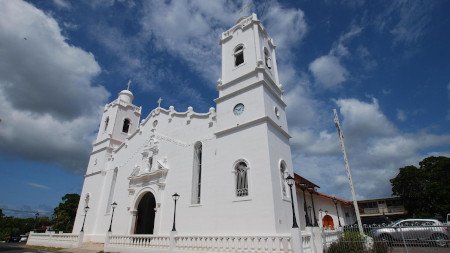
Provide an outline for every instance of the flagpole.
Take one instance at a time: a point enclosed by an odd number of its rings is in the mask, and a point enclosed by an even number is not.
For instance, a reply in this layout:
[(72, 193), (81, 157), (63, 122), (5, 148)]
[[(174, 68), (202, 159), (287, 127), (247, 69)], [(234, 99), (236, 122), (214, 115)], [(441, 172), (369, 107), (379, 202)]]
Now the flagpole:
[(361, 235), (363, 236), (364, 234), (358, 206), (356, 198), (356, 195), (352, 179), (351, 171), (348, 160), (344, 142), (344, 136), (340, 126), (339, 118), (336, 109), (333, 109), (334, 115), (334, 119), (335, 125), (337, 129), (339, 137), (341, 149), (343, 154), (345, 167), (346, 169), (350, 187), (352, 195), (354, 208), (355, 210), (358, 227)]

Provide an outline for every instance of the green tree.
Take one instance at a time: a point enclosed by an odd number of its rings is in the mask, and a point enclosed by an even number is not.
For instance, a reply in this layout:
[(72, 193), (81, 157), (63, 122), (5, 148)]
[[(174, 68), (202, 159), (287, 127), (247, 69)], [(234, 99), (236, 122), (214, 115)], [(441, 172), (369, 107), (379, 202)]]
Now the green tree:
[(400, 197), (409, 213), (413, 214), (417, 217), (432, 217), (437, 214), (444, 218), (450, 210), (450, 158), (441, 156), (437, 157), (432, 156), (426, 158), (420, 162), (418, 167), (412, 165), (401, 168), (397, 176), (390, 180), (393, 194)]
[(57, 231), (71, 232), (73, 227), (74, 222), (76, 215), (78, 204), (80, 199), (80, 195), (76, 194), (67, 194), (62, 198), (62, 202), (54, 210), (53, 229)]

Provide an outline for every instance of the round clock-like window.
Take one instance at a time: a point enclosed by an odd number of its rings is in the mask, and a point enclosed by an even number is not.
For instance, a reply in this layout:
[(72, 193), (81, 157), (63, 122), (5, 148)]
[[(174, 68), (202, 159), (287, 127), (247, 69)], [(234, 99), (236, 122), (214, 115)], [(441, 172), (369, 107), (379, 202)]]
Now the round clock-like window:
[(244, 104), (240, 103), (236, 105), (235, 106), (233, 110), (234, 115), (239, 116), (237, 115), (241, 115), (244, 111), (244, 107), (245, 108)]

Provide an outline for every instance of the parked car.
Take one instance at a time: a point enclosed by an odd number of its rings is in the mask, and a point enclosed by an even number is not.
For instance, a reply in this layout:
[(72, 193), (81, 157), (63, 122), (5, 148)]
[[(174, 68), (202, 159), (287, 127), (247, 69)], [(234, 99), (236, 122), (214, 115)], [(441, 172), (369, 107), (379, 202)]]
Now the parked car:
[(382, 240), (388, 244), (398, 241), (404, 242), (430, 243), (437, 246), (444, 247), (448, 245), (449, 231), (449, 227), (445, 225), (439, 221), (434, 219), (408, 219), (402, 220), (393, 223), (390, 227), (378, 228), (371, 231), (371, 236), (378, 238)]
[(20, 238), (20, 242), (27, 242), (27, 241), (29, 234), (30, 233), (25, 233), (27, 234), (20, 235), (21, 239)]
[(16, 234), (11, 234), (7, 240), (7, 242), (20, 242), (21, 238), (21, 236)]

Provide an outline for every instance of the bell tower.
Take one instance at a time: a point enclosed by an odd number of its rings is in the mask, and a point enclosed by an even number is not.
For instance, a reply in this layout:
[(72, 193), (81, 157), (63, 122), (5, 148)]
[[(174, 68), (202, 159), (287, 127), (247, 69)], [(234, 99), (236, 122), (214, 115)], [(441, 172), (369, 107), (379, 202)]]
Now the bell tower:
[(219, 96), (216, 100), (217, 106), (217, 113), (222, 115), (218, 124), (219, 128), (223, 130), (247, 123), (265, 117), (269, 117), (275, 125), (281, 127), (287, 134), (287, 124), (285, 116), (285, 104), (282, 97), (283, 89), (279, 81), (275, 49), (276, 47), (272, 39), (257, 18), (256, 13), (249, 16), (240, 18), (234, 26), (221, 34), (220, 43), (222, 47), (222, 73), (217, 85)]
[(84, 214), (84, 207), (88, 205), (90, 207), (89, 212), (94, 214), (86, 222), (92, 224), (84, 230), (88, 234), (100, 234), (104, 233), (104, 219), (93, 219), (92, 217), (104, 217), (105, 213), (110, 213), (110, 206), (113, 194), (112, 188), (117, 178), (118, 169), (111, 166), (113, 155), (113, 150), (125, 142), (127, 138), (137, 130), (139, 126), (141, 112), (141, 108), (132, 104), (134, 96), (128, 89), (120, 92), (117, 99), (105, 105), (96, 140), (94, 142), (86, 173), (76, 218), (73, 229), (74, 233), (80, 231), (83, 222)]
[[(105, 105), (97, 137), (93, 145), (93, 149), (86, 174), (105, 167), (106, 164), (102, 166), (93, 166), (95, 165), (99, 165), (102, 161), (106, 163), (106, 158), (103, 156), (108, 156), (114, 148), (123, 143), (129, 135), (136, 131), (138, 127), (141, 113), (141, 108), (132, 104), (134, 96), (133, 96), (132, 92), (127, 89), (120, 92), (117, 99)], [(101, 155), (103, 150), (107, 151), (104, 155)], [(98, 169), (90, 168), (92, 167), (99, 167)]]
[[(244, 161), (246, 174), (249, 183), (244, 196), (237, 196), (232, 201), (239, 202), (243, 200), (254, 204), (248, 204), (248, 210), (262, 206), (274, 212), (266, 216), (258, 210), (252, 210), (253, 218), (259, 221), (264, 220), (268, 222), (253, 225), (260, 226), (259, 231), (264, 231), (268, 233), (285, 233), (290, 231), (290, 201), (285, 190), (285, 178), (288, 173), (293, 175), (293, 171), (288, 129), (285, 110), (286, 106), (283, 97), (283, 88), (279, 81), (276, 57), (276, 47), (272, 39), (255, 14), (246, 17), (240, 18), (235, 25), (221, 34), (220, 43), (222, 50), (222, 74), (216, 85), (220, 96), (215, 100), (217, 107), (217, 130), (215, 134), (218, 141), (218, 154), (223, 154), (216, 160), (223, 165), (223, 170), (227, 172), (233, 165), (229, 161)], [(235, 170), (233, 175), (243, 172)], [(248, 224), (250, 221), (241, 221)]]

